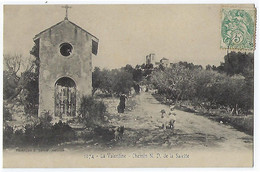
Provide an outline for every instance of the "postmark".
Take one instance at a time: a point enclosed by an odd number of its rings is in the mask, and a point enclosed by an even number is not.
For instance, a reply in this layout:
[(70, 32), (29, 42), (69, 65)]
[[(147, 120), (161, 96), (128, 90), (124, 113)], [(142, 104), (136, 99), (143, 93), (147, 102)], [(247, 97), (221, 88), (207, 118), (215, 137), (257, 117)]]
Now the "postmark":
[(226, 49), (231, 49), (250, 50), (254, 50), (255, 46), (255, 10), (253, 9), (242, 9), (226, 8), (222, 8), (221, 11), (221, 43), (220, 47)]

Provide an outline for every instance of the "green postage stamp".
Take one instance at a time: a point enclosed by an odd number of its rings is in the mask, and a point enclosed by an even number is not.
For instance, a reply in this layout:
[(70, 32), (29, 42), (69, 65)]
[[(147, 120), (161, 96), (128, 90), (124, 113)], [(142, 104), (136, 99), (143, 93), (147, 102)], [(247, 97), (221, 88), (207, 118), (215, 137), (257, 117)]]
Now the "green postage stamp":
[(222, 8), (221, 11), (221, 48), (230, 49), (254, 50), (255, 46), (255, 16), (255, 9), (242, 9), (226, 8)]

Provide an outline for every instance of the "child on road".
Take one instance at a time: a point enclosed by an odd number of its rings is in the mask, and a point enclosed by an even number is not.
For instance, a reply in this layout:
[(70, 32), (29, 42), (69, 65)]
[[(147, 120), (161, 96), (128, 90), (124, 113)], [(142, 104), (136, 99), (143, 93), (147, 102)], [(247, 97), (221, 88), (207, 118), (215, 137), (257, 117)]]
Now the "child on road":
[(169, 125), (170, 129), (174, 129), (174, 125), (176, 121), (176, 114), (173, 112), (175, 108), (175, 106), (171, 106), (170, 109), (168, 120), (169, 120)]
[(170, 129), (174, 129), (174, 125), (176, 121), (176, 114), (173, 112), (175, 108), (175, 106), (170, 106), (170, 111), (168, 114), (163, 108), (161, 111), (161, 117), (162, 129), (164, 129), (164, 130), (168, 128)]

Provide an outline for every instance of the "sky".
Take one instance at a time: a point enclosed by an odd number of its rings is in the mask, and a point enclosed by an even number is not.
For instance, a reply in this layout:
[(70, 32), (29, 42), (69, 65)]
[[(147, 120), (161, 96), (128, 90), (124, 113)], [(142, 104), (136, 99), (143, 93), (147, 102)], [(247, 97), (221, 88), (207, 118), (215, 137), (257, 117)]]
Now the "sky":
[[(220, 38), (221, 17), (220, 13), (221, 5), (69, 5), (72, 7), (68, 13), (69, 20), (96, 36), (99, 40), (98, 56), (93, 55), (93, 66), (97, 66), (103, 68), (118, 68), (130, 64), (134, 66), (145, 62), (145, 56), (151, 53), (155, 53), (157, 62), (164, 57), (168, 58), (172, 62), (186, 61), (205, 66), (209, 64), (218, 66), (223, 60), (228, 50), (220, 49)], [(4, 5), (4, 54), (22, 54), (25, 58), (30, 56), (29, 52), (33, 46), (33, 36), (63, 20), (65, 16), (65, 9), (60, 7), (63, 5)]]

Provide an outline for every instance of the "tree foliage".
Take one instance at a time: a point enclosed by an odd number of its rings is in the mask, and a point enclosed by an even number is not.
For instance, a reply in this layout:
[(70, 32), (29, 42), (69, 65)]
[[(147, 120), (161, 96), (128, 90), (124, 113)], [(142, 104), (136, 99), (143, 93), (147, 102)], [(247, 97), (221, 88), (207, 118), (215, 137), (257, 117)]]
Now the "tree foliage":
[(166, 98), (170, 98), (176, 101), (177, 101), (181, 99), (188, 99), (188, 98), (193, 96), (195, 91), (193, 86), (194, 84), (194, 75), (192, 71), (180, 65), (175, 65), (175, 67), (170, 68), (166, 68), (163, 70), (158, 70), (153, 72), (152, 74), (151, 81), (161, 94), (165, 94)]
[[(239, 73), (237, 68), (227, 69), (228, 73), (222, 72), (220, 73), (216, 71), (210, 70), (208, 66), (204, 71), (200, 66), (188, 65), (182, 62), (182, 63), (173, 64), (172, 68), (166, 68), (163, 70), (157, 70), (152, 73), (151, 81), (158, 90), (159, 94), (163, 94), (168, 98), (176, 101), (181, 100), (190, 100), (194, 101), (195, 99), (201, 102), (208, 102), (212, 105), (219, 106), (225, 106), (234, 109), (233, 113), (238, 113), (238, 108), (246, 111), (253, 108), (253, 71), (252, 66), (246, 63), (247, 67), (244, 67)], [(229, 62), (230, 65), (236, 62)], [(232, 70), (233, 75), (230, 76)], [(239, 74), (233, 74), (238, 72)], [(237, 62), (237, 58), (235, 61)]]
[(245, 76), (249, 75), (253, 73), (254, 65), (254, 55), (251, 53), (232, 52), (234, 51), (231, 52), (224, 56), (224, 62), (219, 65), (218, 67), (209, 65), (206, 66), (207, 71), (208, 70), (212, 70), (217, 71), (221, 73), (225, 73), (231, 76), (234, 75), (239, 74)]
[(247, 53), (249, 54), (238, 52), (239, 53), (233, 52), (232, 52), (228, 54), (224, 57), (225, 62), (221, 64), (221, 68), (222, 66), (224, 73), (225, 71), (228, 75), (232, 75), (239, 74), (244, 75), (245, 72), (251, 69), (253, 69), (254, 59), (254, 57), (252, 53)]
[(25, 113), (31, 115), (37, 115), (38, 113), (39, 95), (38, 78), (38, 74), (36, 73), (27, 71), (25, 75), (27, 76), (26, 81), (24, 84), (23, 89), (21, 95), (21, 99), (24, 106)]
[(26, 61), (24, 61), (22, 56), (20, 55), (11, 55), (7, 54), (9, 55), (4, 55), (4, 99), (7, 100), (11, 100), (19, 95), (24, 88), (28, 82), (30, 82), (31, 76), (30, 78), (31, 73), (35, 73), (36, 72), (32, 70), (37, 68), (35, 64), (35, 60), (30, 59)]
[(93, 72), (92, 77), (93, 95), (98, 89), (104, 93), (109, 94), (123, 94), (121, 93), (127, 94), (130, 92), (132, 85), (133, 87), (134, 82), (138, 82), (142, 81), (143, 77), (142, 69), (138, 68), (134, 68), (130, 65), (126, 65), (126, 66), (119, 69), (111, 69), (113, 70), (104, 69), (102, 70), (96, 66)]
[(24, 107), (25, 113), (31, 115), (37, 115), (38, 105), (38, 70), (39, 66), (37, 64), (35, 59), (25, 58), (24, 58), (20, 55), (4, 55), (4, 66), (3, 79), (4, 83), (3, 87), (3, 97), (7, 102), (11, 101), (19, 96), (19, 100), (23, 103)]

